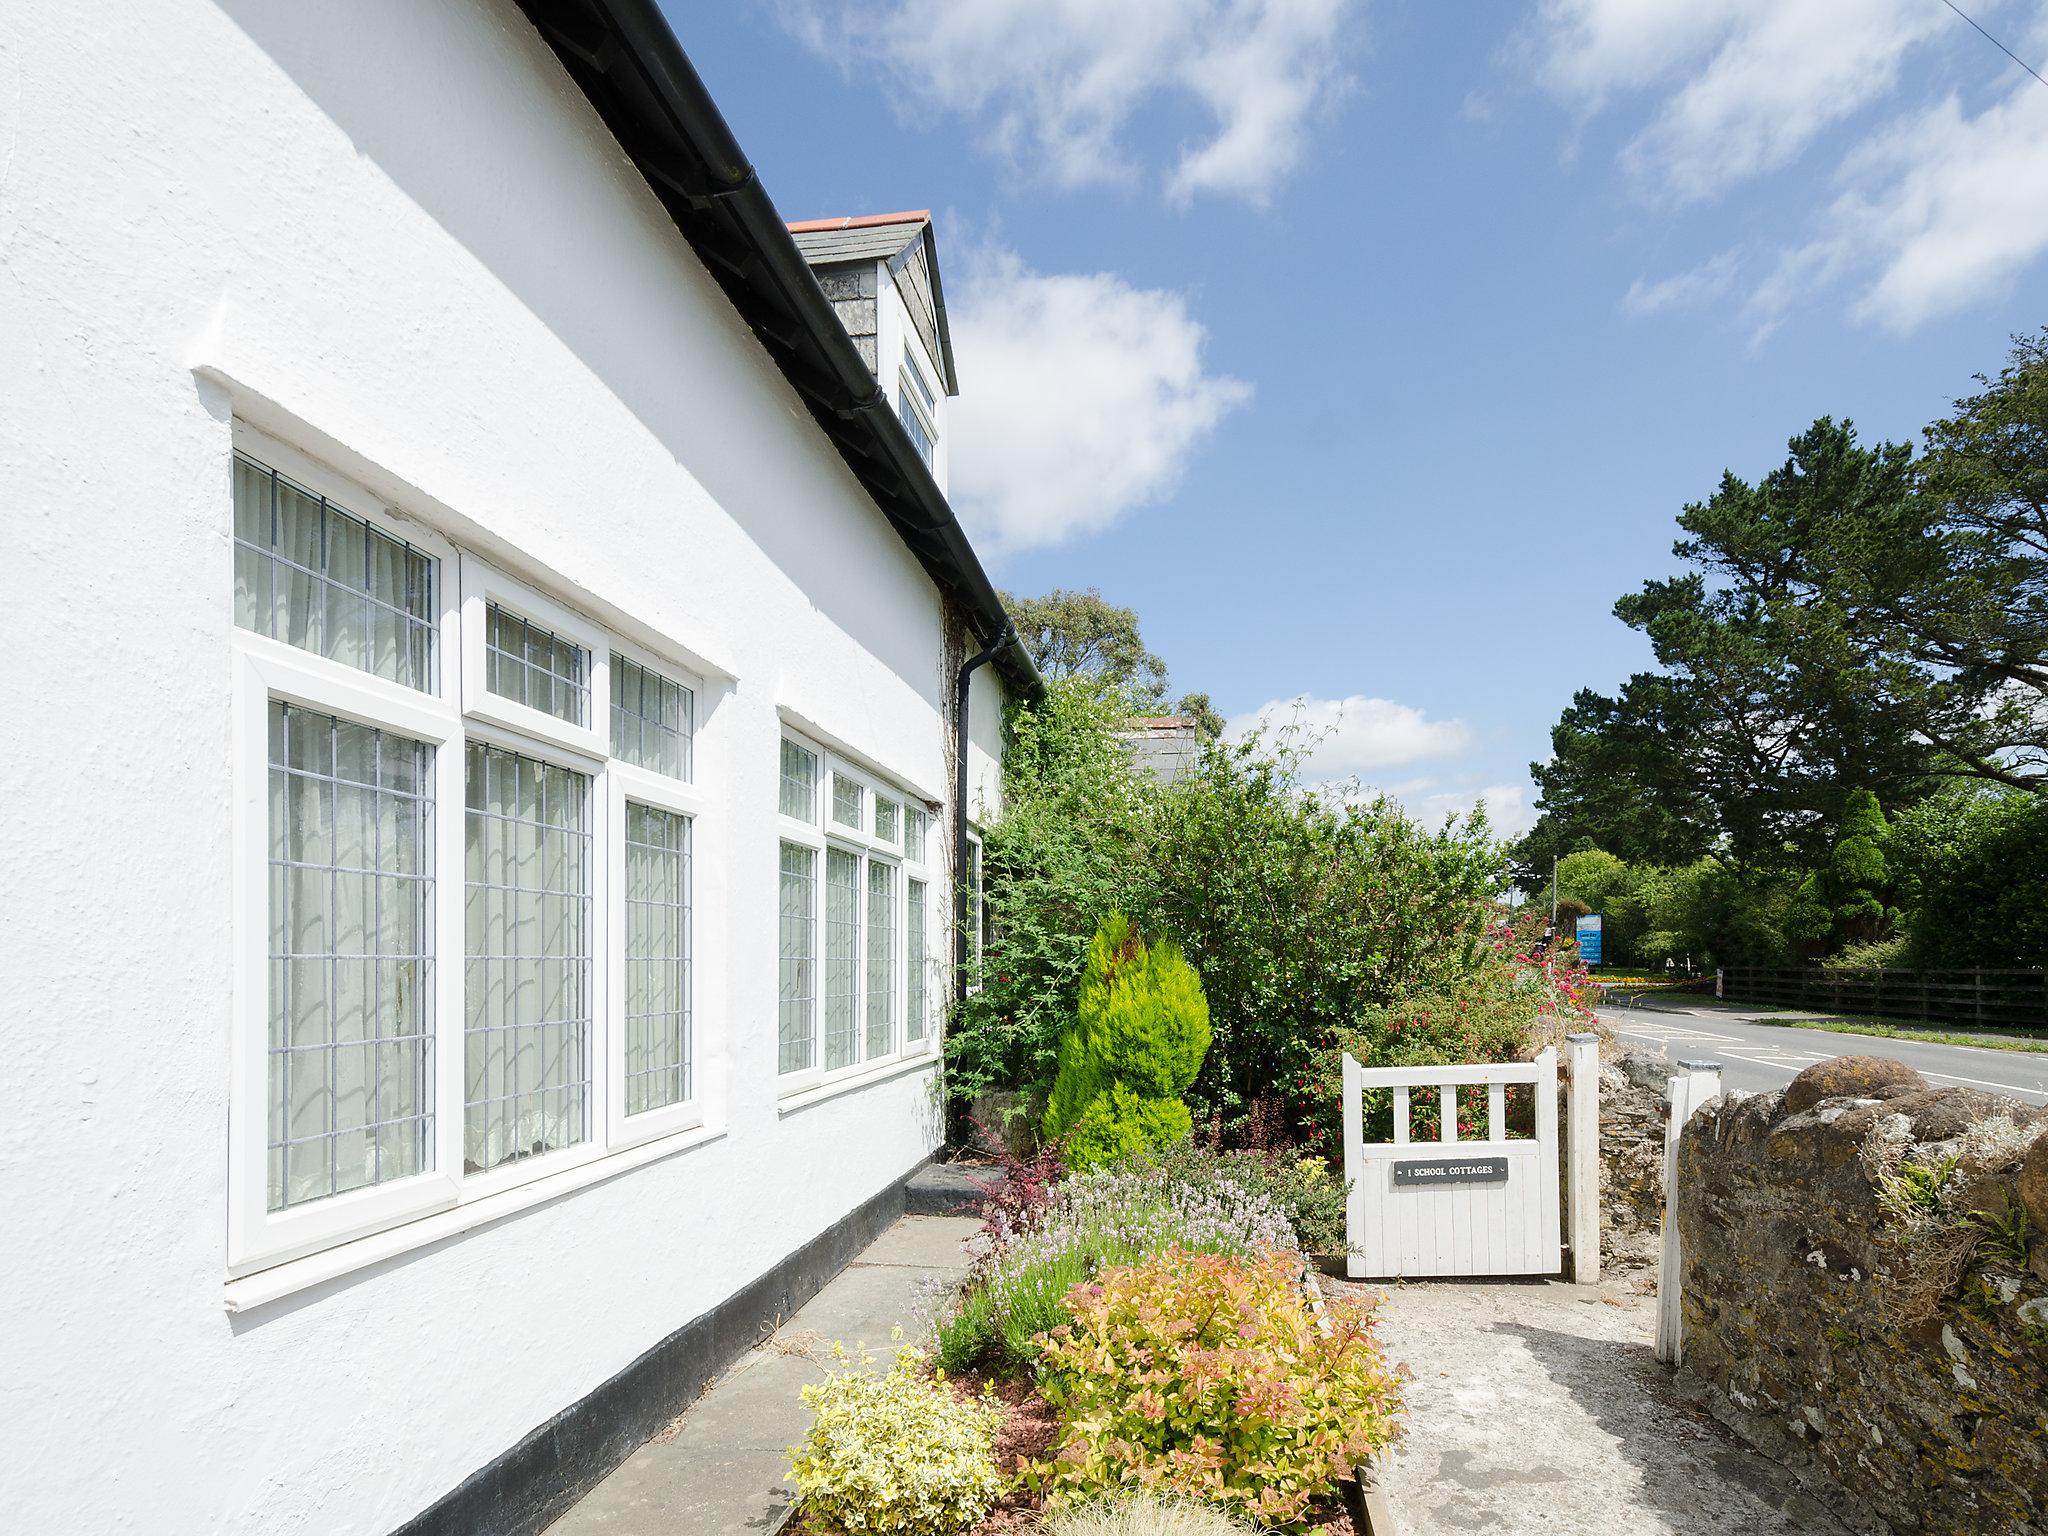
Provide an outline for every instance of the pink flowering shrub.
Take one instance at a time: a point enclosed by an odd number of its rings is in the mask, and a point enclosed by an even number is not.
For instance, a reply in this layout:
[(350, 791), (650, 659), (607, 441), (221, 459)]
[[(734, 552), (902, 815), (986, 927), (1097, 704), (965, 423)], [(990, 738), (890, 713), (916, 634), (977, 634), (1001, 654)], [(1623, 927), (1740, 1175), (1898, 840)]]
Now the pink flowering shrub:
[[(1293, 1086), (1304, 1111), (1306, 1146), (1331, 1159), (1341, 1156), (1342, 1056), (1347, 1052), (1367, 1067), (1524, 1060), (1568, 1031), (1591, 1027), (1598, 987), (1567, 946), (1524, 948), (1503, 928), (1488, 939), (1502, 963), (1478, 972), (1454, 990), (1416, 993), (1384, 1006), (1363, 1010), (1354, 1023), (1327, 1031), (1308, 1065), (1296, 1076)], [(1486, 1089), (1462, 1089), (1457, 1098), (1459, 1137), (1485, 1135)], [(1386, 1090), (1367, 1090), (1364, 1103), (1366, 1140), (1385, 1140), (1391, 1132), (1392, 1098)], [(1412, 1135), (1431, 1140), (1438, 1134), (1439, 1108), (1434, 1094), (1412, 1094)], [(1511, 1130), (1533, 1135), (1534, 1105), (1527, 1088), (1509, 1087), (1506, 1107)]]
[(1252, 1257), (1192, 1253), (1175, 1246), (1143, 1264), (1113, 1267), (1067, 1293), (1069, 1320), (1039, 1339), (1046, 1396), (1060, 1412), (1060, 1431), (1051, 1457), (1029, 1469), (1052, 1503), (1121, 1489), (1168, 1492), (1214, 1504), (1264, 1527), (1298, 1525), (1312, 1501), (1352, 1476), (1356, 1465), (1394, 1436), (1400, 1405), (1399, 1385), (1374, 1341), (1366, 1309), (1353, 1303), (1331, 1308), (1329, 1332), (1319, 1329), (1292, 1256), (1272, 1250)]

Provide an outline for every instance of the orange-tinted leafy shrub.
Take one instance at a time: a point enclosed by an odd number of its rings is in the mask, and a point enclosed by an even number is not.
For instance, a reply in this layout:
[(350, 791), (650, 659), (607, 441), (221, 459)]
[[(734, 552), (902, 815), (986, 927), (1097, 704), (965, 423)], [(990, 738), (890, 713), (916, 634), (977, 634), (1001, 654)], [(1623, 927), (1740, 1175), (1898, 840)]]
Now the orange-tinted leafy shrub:
[(1188, 1253), (1175, 1247), (1144, 1264), (1106, 1268), (1094, 1283), (1075, 1286), (1066, 1302), (1072, 1320), (1041, 1338), (1047, 1396), (1060, 1411), (1061, 1429), (1052, 1458), (1033, 1470), (1053, 1501), (1116, 1489), (1158, 1490), (1194, 1497), (1269, 1526), (1300, 1522), (1311, 1500), (1334, 1489), (1366, 1456), (1392, 1438), (1400, 1405), (1397, 1383), (1373, 1339), (1366, 1309), (1348, 1304), (1330, 1309), (1331, 1331), (1323, 1333), (1298, 1282), (1298, 1260), (1280, 1252), (1254, 1258)]

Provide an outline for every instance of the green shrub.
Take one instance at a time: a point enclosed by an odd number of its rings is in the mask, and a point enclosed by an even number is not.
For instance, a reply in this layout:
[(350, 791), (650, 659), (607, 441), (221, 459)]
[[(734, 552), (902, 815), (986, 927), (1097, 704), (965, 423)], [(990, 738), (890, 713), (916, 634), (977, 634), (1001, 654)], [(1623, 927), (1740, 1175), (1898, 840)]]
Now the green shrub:
[(1901, 813), (1894, 821), (1885, 853), (1900, 881), (1901, 904), (1909, 909), (1913, 964), (1926, 967), (2026, 967), (2048, 965), (2048, 795), (1950, 788)]
[(1111, 1268), (1066, 1299), (1072, 1321), (1053, 1330), (1041, 1343), (1047, 1399), (1060, 1411), (1060, 1431), (1051, 1460), (1034, 1464), (1032, 1474), (1054, 1502), (1119, 1489), (1172, 1492), (1216, 1505), (1262, 1525), (1289, 1525), (1393, 1435), (1399, 1400), (1395, 1379), (1374, 1343), (1365, 1313), (1354, 1305), (1332, 1309), (1330, 1333), (1321, 1332), (1298, 1283), (1295, 1260), (1280, 1253), (1249, 1259), (1174, 1251), (1141, 1265)]
[(1061, 1039), (1058, 1070), (1045, 1118), (1046, 1136), (1064, 1140), (1068, 1165), (1080, 1170), (1185, 1137), (1192, 1121), (1182, 1097), (1195, 1078), (1210, 1044), (1209, 1010), (1199, 977), (1170, 939), (1148, 946), (1122, 913), (1110, 913), (1096, 933), (1079, 986), (1076, 1015)]
[(1219, 1125), (1233, 1142), (1258, 1097), (1277, 1093), (1290, 1130), (1299, 1135), (1306, 1117), (1292, 1090), (1324, 1036), (1370, 1008), (1419, 991), (1457, 989), (1477, 974), (1513, 969), (1514, 959), (1486, 942), (1495, 899), (1506, 884), (1506, 858), (1481, 816), (1425, 828), (1384, 798), (1307, 791), (1302, 770), (1306, 748), (1282, 737), (1209, 744), (1171, 786), (1135, 769), (1118, 731), (1137, 710), (1127, 694), (1091, 678), (1055, 678), (1039, 704), (1012, 708), (1001, 817), (985, 830), (984, 897), (991, 939), (975, 975), (980, 987), (958, 1006), (946, 1030), (947, 1090), (956, 1111), (990, 1088), (1048, 1092), (1093, 935), (1110, 911), (1125, 911), (1144, 930), (1171, 932), (1200, 976), (1210, 1011), (1212, 1046), (1186, 1098), (1196, 1122)]
[(1037, 1361), (1037, 1336), (1067, 1319), (1063, 1301), (1074, 1286), (1093, 1279), (1104, 1267), (1143, 1261), (1167, 1249), (1243, 1255), (1295, 1248), (1297, 1240), (1280, 1205), (1266, 1195), (1251, 1193), (1221, 1175), (1197, 1184), (1164, 1177), (1150, 1163), (1128, 1162), (1071, 1177), (1057, 1187), (1050, 1202), (1013, 1220), (998, 1218), (975, 1240), (977, 1261), (953, 1313), (938, 1324), (938, 1357), (948, 1371), (983, 1366), (1002, 1372), (1027, 1370)]
[(1134, 772), (1130, 752), (1115, 732), (1137, 711), (1122, 690), (1088, 677), (1051, 678), (1039, 704), (1012, 708), (1004, 759), (1002, 815), (983, 832), (984, 903), (991, 939), (975, 970), (978, 987), (959, 1004), (945, 1034), (947, 1090), (957, 1111), (990, 1089), (1044, 1094), (1053, 1080), (1059, 1034), (1070, 1018), (1091, 938), (1109, 911), (1138, 909), (1148, 872), (1142, 852), (1156, 799), (1156, 784)]
[[(1542, 1013), (1543, 993), (1533, 985), (1518, 985), (1510, 980), (1471, 984), (1458, 992), (1417, 995), (1398, 1003), (1365, 1011), (1355, 1025), (1332, 1031), (1301, 1081), (1301, 1094), (1308, 1108), (1307, 1145), (1332, 1157), (1340, 1153), (1342, 1117), (1342, 1058), (1347, 1052), (1366, 1067), (1526, 1060)], [(1392, 1093), (1386, 1089), (1366, 1089), (1362, 1099), (1365, 1139), (1387, 1140), (1392, 1128)], [(1485, 1088), (1461, 1089), (1457, 1100), (1460, 1136), (1484, 1132)], [(1440, 1111), (1433, 1093), (1411, 1095), (1413, 1129), (1418, 1136), (1435, 1135)], [(1505, 1098), (1510, 1120), (1518, 1130), (1533, 1130), (1533, 1098), (1511, 1086)]]
[(802, 1387), (802, 1399), (817, 1415), (803, 1445), (791, 1449), (792, 1472), (804, 1510), (848, 1533), (898, 1533), (902, 1536), (947, 1536), (979, 1521), (1005, 1492), (1005, 1481), (995, 1464), (995, 1442), (1004, 1414), (987, 1390), (979, 1401), (964, 1400), (943, 1381), (924, 1376), (922, 1352), (905, 1348), (887, 1372), (876, 1371), (874, 1358), (864, 1350), (850, 1360), (842, 1344), (834, 1349), (837, 1364), (822, 1381)]

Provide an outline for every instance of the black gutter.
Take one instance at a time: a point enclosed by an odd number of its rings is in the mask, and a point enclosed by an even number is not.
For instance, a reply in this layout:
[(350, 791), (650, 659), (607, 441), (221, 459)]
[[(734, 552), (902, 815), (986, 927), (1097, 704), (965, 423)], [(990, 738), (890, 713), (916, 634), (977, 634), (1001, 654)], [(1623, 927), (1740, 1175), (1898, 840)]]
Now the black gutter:
[[(968, 812), (970, 709), (971, 675), (999, 655), (1006, 645), (1016, 644), (1013, 627), (1006, 616), (1001, 633), (984, 650), (963, 662), (956, 675), (954, 863), (955, 934), (954, 972), (956, 1002), (965, 998), (968, 981), (969, 935), (973, 915), (970, 910)], [(973, 882), (973, 898), (980, 899), (980, 880)]]
[(974, 639), (996, 649), (995, 662), (1011, 688), (1035, 699), (1044, 686), (952, 509), (891, 408), (886, 395), (844, 329), (755, 172), (654, 0), (518, 0), (519, 4), (886, 517), (940, 590), (956, 602)]

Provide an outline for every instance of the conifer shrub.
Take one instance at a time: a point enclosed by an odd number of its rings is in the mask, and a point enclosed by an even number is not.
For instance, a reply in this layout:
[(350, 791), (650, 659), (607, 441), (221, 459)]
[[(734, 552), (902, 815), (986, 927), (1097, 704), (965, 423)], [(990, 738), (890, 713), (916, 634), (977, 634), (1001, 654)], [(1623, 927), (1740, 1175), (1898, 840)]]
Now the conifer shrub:
[(1210, 1044), (1209, 1008), (1199, 976), (1170, 939), (1149, 946), (1122, 913), (1112, 913), (1096, 931), (1079, 986), (1076, 1014), (1060, 1040), (1057, 1071), (1044, 1123), (1047, 1138), (1065, 1138), (1067, 1164), (1080, 1170), (1187, 1137), (1193, 1120), (1182, 1096), (1194, 1082)]

